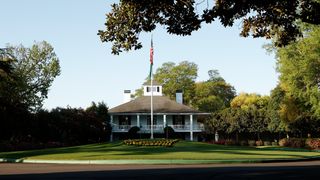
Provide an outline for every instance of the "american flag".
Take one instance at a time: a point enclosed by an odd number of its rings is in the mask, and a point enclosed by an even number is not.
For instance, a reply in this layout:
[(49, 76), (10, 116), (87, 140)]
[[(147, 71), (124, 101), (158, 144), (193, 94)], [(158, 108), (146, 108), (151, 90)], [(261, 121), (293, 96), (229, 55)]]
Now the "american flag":
[(150, 69), (149, 78), (151, 79), (152, 72), (153, 62), (153, 56), (154, 52), (153, 47), (153, 40), (151, 37), (151, 41), (150, 56)]
[(153, 52), (154, 54), (153, 49), (153, 41), (151, 38), (151, 42), (150, 55), (150, 63), (153, 64)]

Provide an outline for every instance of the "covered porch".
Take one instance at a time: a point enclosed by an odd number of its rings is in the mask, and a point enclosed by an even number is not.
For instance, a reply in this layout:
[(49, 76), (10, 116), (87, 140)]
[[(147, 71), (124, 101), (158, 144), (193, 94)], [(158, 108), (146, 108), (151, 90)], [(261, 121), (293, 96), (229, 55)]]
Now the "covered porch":
[(154, 113), (153, 121), (153, 125), (151, 127), (151, 118), (150, 113), (122, 113), (120, 114), (114, 114), (110, 115), (110, 118), (112, 126), (112, 132), (117, 133), (126, 133), (133, 127), (139, 127), (140, 129), (139, 133), (148, 134), (150, 133), (152, 128), (154, 133), (164, 133), (164, 128), (168, 126), (172, 128), (175, 132), (180, 133), (188, 133), (189, 140), (193, 142), (193, 133), (203, 132), (204, 128), (203, 123), (198, 122), (198, 115), (206, 115), (209, 113)]

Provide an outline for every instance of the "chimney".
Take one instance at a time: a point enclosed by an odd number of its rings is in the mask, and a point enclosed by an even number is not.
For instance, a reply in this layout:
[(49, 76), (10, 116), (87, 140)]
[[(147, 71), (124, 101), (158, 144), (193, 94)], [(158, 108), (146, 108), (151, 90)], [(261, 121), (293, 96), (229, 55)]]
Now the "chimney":
[(131, 101), (131, 90), (124, 90), (123, 103), (126, 103)]
[(176, 102), (180, 104), (183, 104), (183, 91), (181, 90), (176, 90)]

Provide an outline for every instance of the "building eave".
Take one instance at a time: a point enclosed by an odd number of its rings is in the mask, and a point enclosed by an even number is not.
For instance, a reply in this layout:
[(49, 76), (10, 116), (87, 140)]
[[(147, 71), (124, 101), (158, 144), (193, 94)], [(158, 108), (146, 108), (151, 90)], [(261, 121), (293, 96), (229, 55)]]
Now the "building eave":
[[(163, 112), (159, 113), (153, 112), (154, 115), (202, 115), (207, 116), (211, 115), (211, 113), (199, 112), (169, 112), (167, 113)], [(150, 113), (140, 112), (110, 112), (109, 115), (149, 115), (152, 113), (148, 112)]]

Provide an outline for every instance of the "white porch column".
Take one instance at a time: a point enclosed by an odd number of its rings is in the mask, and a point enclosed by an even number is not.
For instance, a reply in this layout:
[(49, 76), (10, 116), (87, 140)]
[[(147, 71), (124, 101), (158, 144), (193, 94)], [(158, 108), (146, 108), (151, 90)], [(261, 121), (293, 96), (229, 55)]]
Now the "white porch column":
[(166, 127), (166, 115), (163, 115), (163, 126)]
[(110, 138), (110, 142), (113, 142), (113, 115), (111, 115), (110, 118), (111, 131)]
[(137, 115), (137, 127), (141, 128), (140, 127), (140, 117), (141, 116)]
[(193, 116), (191, 113), (190, 118), (190, 141), (193, 141)]

